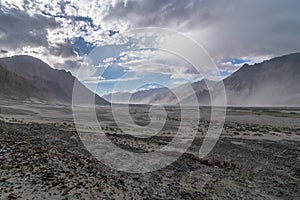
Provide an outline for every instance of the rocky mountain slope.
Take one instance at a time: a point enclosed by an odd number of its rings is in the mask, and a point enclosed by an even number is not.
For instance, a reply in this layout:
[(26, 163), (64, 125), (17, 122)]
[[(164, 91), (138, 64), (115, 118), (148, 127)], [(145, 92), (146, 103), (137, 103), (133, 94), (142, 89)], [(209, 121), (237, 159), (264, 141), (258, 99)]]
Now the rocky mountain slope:
[[(257, 105), (261, 106), (270, 105), (288, 105), (286, 106), (300, 105), (300, 53), (293, 54), (287, 55), (280, 57), (274, 58), (270, 60), (250, 66), (251, 65), (245, 65), (223, 81), (226, 90), (227, 98), (228, 105)], [(220, 88), (220, 82), (214, 89), (214, 94), (217, 95)]]
[[(0, 96), (4, 98), (18, 99), (23, 100), (29, 100), (41, 102), (56, 103), (72, 103), (72, 99), (73, 85), (76, 78), (69, 73), (64, 70), (57, 70), (52, 68), (48, 65), (42, 61), (36, 58), (29, 56), (12, 56), (14, 57), (0, 58), (0, 73), (1, 79), (0, 81), (1, 85)], [(109, 103), (97, 95), (95, 95), (96, 103), (103, 104)], [(80, 89), (87, 94), (92, 93), (82, 84), (79, 85)]]

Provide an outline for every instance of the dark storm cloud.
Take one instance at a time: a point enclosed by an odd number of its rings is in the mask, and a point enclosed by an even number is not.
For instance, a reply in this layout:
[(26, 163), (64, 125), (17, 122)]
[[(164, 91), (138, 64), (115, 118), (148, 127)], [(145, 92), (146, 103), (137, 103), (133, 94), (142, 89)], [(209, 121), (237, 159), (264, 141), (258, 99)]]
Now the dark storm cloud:
[[(57, 62), (79, 68), (73, 63), (65, 63), (61, 60), (57, 61), (56, 56), (71, 61), (78, 59), (71, 41), (78, 35), (83, 35), (92, 43), (98, 36), (95, 32), (94, 22), (105, 27), (109, 27), (109, 31), (122, 32), (122, 30), (113, 30), (112, 27), (117, 29), (121, 27), (140, 27), (155, 26), (174, 29), (187, 34), (207, 49), (219, 66), (225, 60), (229, 58), (247, 58), (274, 56), (300, 51), (300, 42), (299, 38), (300, 32), (300, 0), (294, 0), (189, 0), (127, 0), (105, 1), (93, 4), (94, 10), (87, 6), (88, 2), (82, 1), (51, 1), (44, 1), (44, 6), (42, 2), (26, 0), (21, 10), (10, 6), (6, 7), (0, 4), (0, 49), (13, 53), (23, 47), (45, 47), (47, 51), (39, 52), (44, 57), (48, 57), (46, 53), (55, 57), (48, 60), (53, 64)], [(65, 9), (70, 3), (76, 12)], [(51, 31), (50, 38), (47, 30), (58, 30)], [(75, 16), (79, 12), (81, 16)], [(65, 12), (70, 14), (64, 16)], [(64, 5), (63, 10), (60, 5)]]
[(226, 54), (227, 51), (232, 55), (244, 56), (251, 54), (261, 55), (270, 54), (278, 55), (285, 54), (297, 51), (300, 51), (300, 42), (299, 38), (300, 32), (300, 16), (299, 12), (300, 8), (300, 1), (296, 0), (289, 0), (285, 1), (275, 0), (267, 0), (261, 1), (253, 0), (251, 1), (239, 1), (227, 7), (227, 13), (222, 20), (221, 18), (217, 25), (212, 25), (210, 30), (208, 32), (206, 39), (210, 38), (210, 44), (206, 43), (214, 52), (218, 52), (220, 54)]
[(49, 48), (49, 52), (53, 55), (55, 56), (59, 56), (65, 58), (72, 57), (77, 55), (74, 51), (74, 50), (73, 46), (69, 40), (67, 40), (63, 43), (58, 43), (53, 46)]
[(0, 50), (1, 55), (2, 54), (5, 54), (9, 52), (6, 50)]
[(138, 26), (157, 26), (176, 25), (180, 25), (184, 24), (186, 28), (192, 29), (199, 27), (194, 27), (195, 23), (204, 25), (205, 27), (210, 22), (217, 19), (222, 13), (216, 13), (228, 1), (202, 0), (194, 0), (190, 1), (182, 0), (150, 0), (142, 1), (130, 0), (125, 3), (123, 2), (119, 2), (115, 5), (110, 7), (108, 15), (104, 18), (108, 20), (113, 19), (122, 19), (126, 18), (132, 23)]
[[(60, 23), (53, 17), (46, 16), (41, 14), (30, 14), (26, 10), (22, 10), (11, 8), (6, 8), (2, 7), (0, 10), (0, 49), (2, 49), (0, 56), (7, 56), (8, 51), (13, 54), (29, 54), (33, 55), (42, 59), (48, 63), (52, 66), (56, 67), (55, 63), (58, 62), (65, 64), (67, 67), (65, 68), (78, 68), (78, 66), (74, 67), (72, 66), (76, 65), (76, 62), (68, 63), (64, 59), (76, 60), (77, 55), (74, 51), (74, 49), (70, 39), (66, 38), (62, 38), (59, 42), (52, 39), (49, 35), (49, 31), (59, 30), (61, 27)], [(28, 49), (21, 49), (28, 46)], [(58, 66), (61, 68), (63, 66)], [(33, 49), (36, 47), (37, 49)]]
[(158, 26), (172, 28), (182, 32), (189, 32), (196, 40), (202, 44), (215, 56), (222, 57), (235, 56), (264, 55), (271, 54), (278, 55), (300, 50), (300, 42), (299, 38), (300, 32), (300, 1), (296, 0), (289, 0), (285, 1), (279, 0), (196, 0), (189, 1), (183, 0), (157, 0), (145, 1), (129, 0), (125, 2), (118, 2), (115, 6), (111, 6), (105, 19), (108, 20), (122, 20), (127, 19), (133, 27)]
[(49, 46), (47, 35), (47, 29), (54, 29), (60, 25), (54, 20), (40, 15), (30, 15), (22, 11), (15, 9), (9, 9), (11, 10), (4, 9), (0, 9), (0, 43), (1, 47), (12, 50), (26, 46), (37, 47), (43, 46), (44, 48)]

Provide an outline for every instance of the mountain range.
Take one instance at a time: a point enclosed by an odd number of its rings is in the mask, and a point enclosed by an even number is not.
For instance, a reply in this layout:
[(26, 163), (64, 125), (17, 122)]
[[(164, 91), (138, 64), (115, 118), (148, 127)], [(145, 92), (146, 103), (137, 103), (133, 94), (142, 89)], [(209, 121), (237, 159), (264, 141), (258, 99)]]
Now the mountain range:
[[(54, 69), (39, 59), (29, 56), (22, 55), (20, 56), (15, 56), (0, 59), (0, 97), (7, 99), (24, 100), (28, 100), (36, 102), (54, 103), (71, 104), (72, 100), (73, 86), (76, 79), (71, 73), (64, 70), (60, 70)], [(87, 88), (83, 84), (79, 83), (79, 87), (83, 94), (91, 94), (92, 92)], [(109, 104), (107, 101), (95, 94), (95, 102), (98, 104)]]
[[(227, 101), (227, 105), (250, 106), (276, 106), (274, 105), (285, 106), (300, 105), (300, 53), (293, 53), (252, 65), (245, 64), (238, 70), (220, 82), (216, 82), (209, 80), (203, 80), (190, 84), (194, 90), (200, 105), (210, 105), (211, 101), (218, 101), (223, 83), (225, 88)], [(179, 103), (182, 104), (190, 104), (192, 97), (187, 94), (187, 84), (171, 89), (165, 88), (159, 88), (135, 92), (133, 93), (118, 93), (105, 95), (103, 98), (114, 103), (128, 103), (128, 99), (130, 99), (130, 103), (175, 105)], [(177, 95), (177, 97), (171, 92), (174, 91)]]
[[(192, 96), (187, 92), (189, 87), (193, 89), (198, 99), (200, 105), (208, 105), (213, 101), (217, 101), (220, 96), (220, 90), (224, 83), (228, 105), (248, 106), (269, 106), (276, 105), (285, 106), (300, 105), (300, 53), (291, 54), (271, 59), (258, 64), (250, 65), (245, 64), (239, 69), (221, 82), (217, 82), (205, 79), (191, 84), (184, 84), (174, 88), (170, 89), (164, 87), (151, 89), (145, 89), (132, 93), (124, 92), (115, 93), (112, 99), (112, 94), (101, 97), (93, 93), (87, 88), (83, 84), (79, 83), (80, 90), (87, 95), (94, 95), (97, 104), (122, 103), (128, 103), (128, 98), (130, 103), (139, 104), (162, 104), (166, 105), (191, 104)], [(54, 69), (39, 59), (29, 56), (22, 55), (4, 58), (0, 58), (0, 98), (10, 99), (27, 100), (42, 102), (71, 104), (74, 81), (78, 80), (68, 71)]]
[(131, 104), (167, 104), (176, 105), (180, 101), (188, 101), (189, 97), (189, 86), (198, 93), (204, 92), (212, 89), (217, 83), (217, 82), (210, 80), (203, 79), (202, 81), (195, 82), (190, 85), (186, 84), (181, 85), (170, 90), (170, 89), (165, 87), (139, 91), (133, 93), (125, 92), (119, 92), (102, 96), (103, 98), (111, 102), (116, 103), (128, 103), (128, 99)]

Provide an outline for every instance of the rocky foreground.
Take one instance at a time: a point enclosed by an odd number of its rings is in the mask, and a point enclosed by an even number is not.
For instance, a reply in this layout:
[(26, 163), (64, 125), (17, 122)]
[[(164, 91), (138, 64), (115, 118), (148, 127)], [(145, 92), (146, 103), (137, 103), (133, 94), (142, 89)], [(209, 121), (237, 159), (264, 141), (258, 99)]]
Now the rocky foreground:
[[(278, 141), (235, 138), (234, 135), (241, 134), (246, 126), (235, 124), (225, 126), (233, 137), (222, 137), (214, 149), (206, 159), (199, 159), (192, 153), (186, 153), (173, 164), (161, 170), (143, 174), (131, 174), (114, 170), (106, 166), (91, 156), (82, 145), (72, 124), (62, 123), (43, 124), (35, 123), (6, 122), (0, 121), (0, 193), (1, 199), (299, 199), (300, 193), (300, 142), (285, 140)], [(112, 133), (114, 129), (106, 128), (112, 132), (108, 135), (115, 143), (126, 144), (126, 148), (130, 148), (128, 141), (133, 138)], [(261, 134), (272, 131), (272, 127), (267, 128), (263, 127)], [(192, 144), (196, 146), (201, 144), (201, 136)], [(158, 139), (150, 141), (154, 144), (158, 143)], [(294, 129), (295, 133), (299, 134), (299, 129)], [(139, 144), (139, 148), (144, 146)]]

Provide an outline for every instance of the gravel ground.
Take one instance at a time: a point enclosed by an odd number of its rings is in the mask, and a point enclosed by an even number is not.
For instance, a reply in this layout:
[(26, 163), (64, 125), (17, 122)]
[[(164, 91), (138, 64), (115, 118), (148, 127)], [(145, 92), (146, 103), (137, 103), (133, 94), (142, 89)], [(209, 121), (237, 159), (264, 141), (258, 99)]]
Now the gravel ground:
[[(132, 174), (113, 170), (94, 158), (85, 148), (79, 138), (73, 124), (68, 119), (67, 122), (39, 123), (15, 119), (4, 118), (0, 122), (0, 199), (299, 199), (300, 193), (300, 157), (299, 126), (288, 126), (269, 123), (258, 123), (252, 120), (247, 121), (229, 120), (225, 123), (225, 128), (217, 144), (209, 155), (203, 159), (199, 159), (196, 155), (197, 150), (203, 141), (203, 137), (209, 121), (202, 119), (199, 124), (197, 136), (189, 150), (185, 153), (175, 162), (167, 167), (157, 171), (141, 174)], [(171, 131), (166, 131), (159, 136), (148, 139), (138, 139), (122, 133), (114, 126), (107, 123), (105, 130), (108, 138), (117, 145), (127, 150), (135, 151), (137, 149), (149, 152), (164, 145), (172, 136)], [(265, 115), (274, 118), (274, 112), (256, 115), (251, 111), (254, 117)], [(228, 118), (233, 119), (240, 111), (238, 110)], [(296, 116), (294, 112), (290, 115), (283, 118), (292, 117), (294, 121)]]

